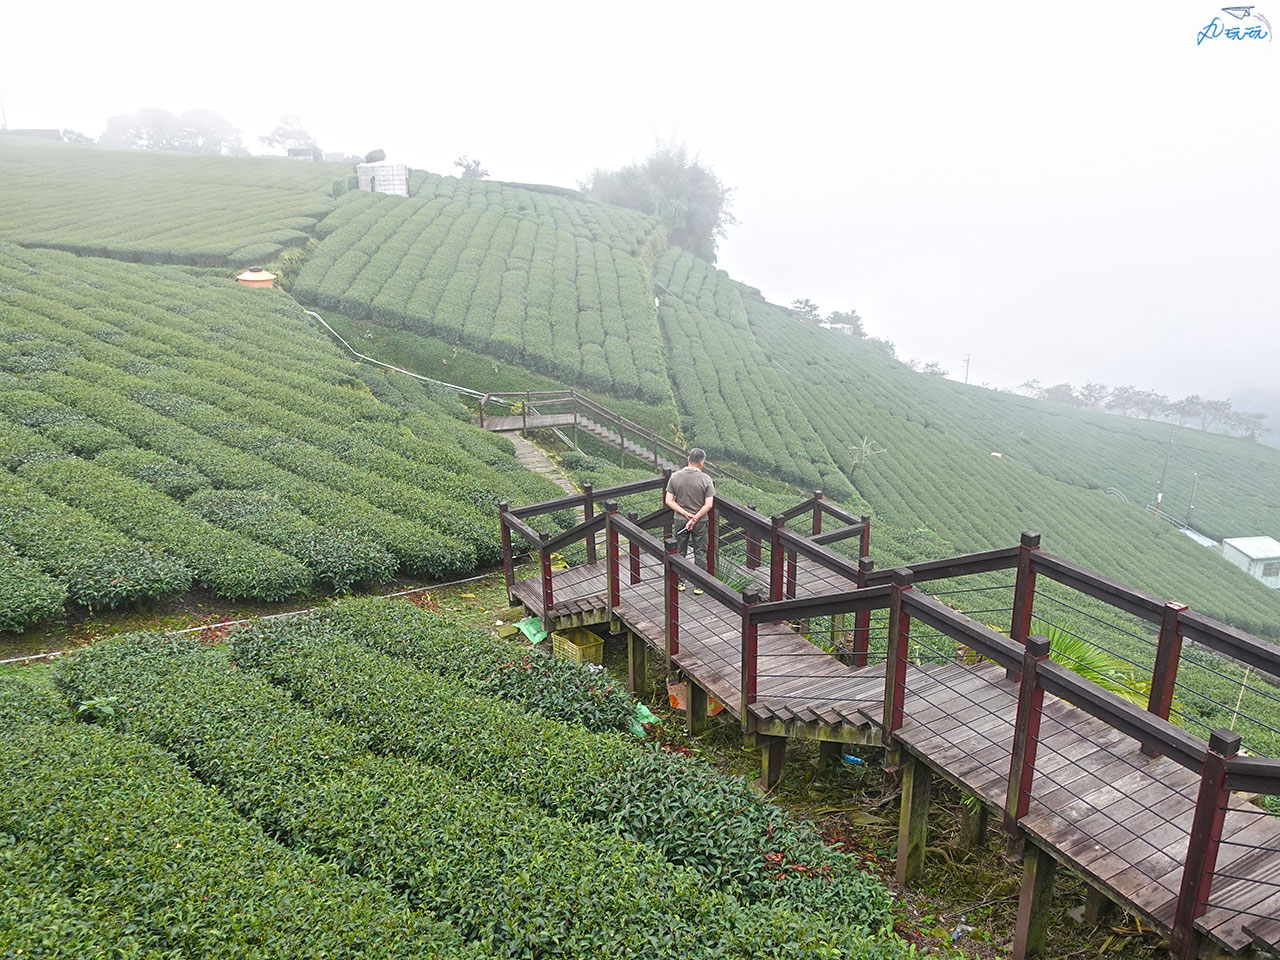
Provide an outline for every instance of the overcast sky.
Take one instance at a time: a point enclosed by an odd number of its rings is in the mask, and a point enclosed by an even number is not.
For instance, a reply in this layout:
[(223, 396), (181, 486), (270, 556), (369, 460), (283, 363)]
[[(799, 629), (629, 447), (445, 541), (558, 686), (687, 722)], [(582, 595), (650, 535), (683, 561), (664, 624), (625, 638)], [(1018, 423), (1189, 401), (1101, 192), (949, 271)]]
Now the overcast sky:
[[(642, 159), (657, 138), (680, 138), (736, 189), (733, 209), (740, 221), (721, 245), (720, 265), (779, 303), (807, 296), (825, 310), (857, 308), (871, 333), (895, 340), (900, 356), (940, 361), (958, 379), (970, 353), (972, 381), (1013, 387), (1025, 380), (1130, 383), (1178, 396), (1276, 388), (1280, 363), (1280, 42), (1196, 38), (1215, 15), (1228, 26), (1241, 24), (1211, 2), (1027, 4), (891, 3), (392, 3), (374, 4), (64, 3), (52, 24), (47, 4), (12, 5), (6, 12), (0, 82), (10, 127), (64, 127), (99, 136), (108, 116), (149, 106), (216, 109), (241, 128), (250, 147), (284, 114), (297, 114), (326, 149), (361, 153), (381, 145), (393, 159), (447, 174), (459, 153), (482, 158), (494, 178), (573, 185), (592, 170)], [(1280, 6), (1254, 8), (1280, 27)]]

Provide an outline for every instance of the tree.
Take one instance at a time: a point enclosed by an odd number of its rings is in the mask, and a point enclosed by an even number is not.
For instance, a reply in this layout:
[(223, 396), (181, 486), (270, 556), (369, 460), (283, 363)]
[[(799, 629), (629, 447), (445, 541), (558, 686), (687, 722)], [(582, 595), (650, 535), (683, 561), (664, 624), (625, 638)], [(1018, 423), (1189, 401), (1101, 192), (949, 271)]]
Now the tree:
[(93, 138), (74, 130), (62, 130), (62, 138), (64, 142), (71, 143), (94, 143)]
[(827, 323), (833, 326), (846, 326), (850, 328), (852, 335), (865, 338), (866, 334), (863, 326), (862, 319), (854, 309), (849, 311), (833, 311), (827, 318)]
[(1208, 400), (1202, 402), (1201, 411), (1201, 430), (1207, 430), (1210, 425), (1227, 423), (1231, 413), (1231, 400)]
[(1039, 379), (1034, 378), (1026, 380), (1016, 388), (1020, 392), (1028, 396), (1037, 397), (1043, 393)]
[(385, 150), (378, 148), (368, 152), (364, 158), (365, 162), (371, 163), (384, 161), (386, 158)]
[(1166, 412), (1169, 408), (1169, 401), (1167, 396), (1148, 390), (1136, 390), (1132, 398), (1134, 407), (1147, 419), (1151, 419), (1158, 414)]
[(465, 154), (454, 160), (454, 166), (461, 170), (460, 178), (466, 180), (474, 180), (484, 179), (489, 176), (489, 171), (483, 167), (481, 159), (470, 160)]
[(821, 319), (820, 312), (818, 306), (806, 297), (805, 299), (794, 299), (791, 303), (790, 309), (795, 316), (801, 321), (813, 323), (818, 323)]
[(105, 146), (133, 149), (153, 149), (216, 155), (232, 154), (242, 151), (240, 132), (221, 114), (213, 110), (193, 109), (185, 111), (180, 117), (160, 108), (148, 107), (132, 115), (116, 115), (108, 120), (107, 128), (100, 138), (100, 143)]
[(1132, 384), (1114, 388), (1106, 403), (1106, 409), (1117, 413), (1123, 416), (1127, 414), (1135, 405), (1137, 390)]
[(1109, 388), (1105, 384), (1090, 381), (1078, 390), (1078, 396), (1082, 405), (1088, 407), (1094, 407), (1099, 405), (1106, 399), (1110, 392)]
[(259, 138), (260, 142), (269, 147), (298, 148), (316, 146), (316, 141), (302, 125), (300, 118), (295, 115), (287, 115), (282, 117), (279, 123), (270, 134)]
[(921, 372), (927, 375), (933, 376), (944, 377), (948, 376), (948, 371), (941, 367), (940, 363), (936, 361), (930, 361), (924, 365)]
[(1260, 435), (1270, 430), (1265, 424), (1267, 413), (1256, 413), (1238, 412), (1231, 415), (1230, 425), (1232, 429), (1237, 431), (1243, 436), (1252, 441), (1257, 441)]
[(669, 241), (712, 263), (717, 259), (717, 239), (725, 237), (726, 228), (738, 222), (729, 211), (732, 192), (699, 157), (690, 157), (684, 144), (660, 144), (643, 163), (629, 165), (613, 172), (596, 168), (580, 186), (591, 198), (641, 211), (659, 220), (667, 228)]
[(1046, 388), (1040, 392), (1040, 398), (1073, 406), (1079, 406), (1079, 398), (1074, 387), (1070, 383), (1064, 382)]
[(1182, 425), (1189, 419), (1193, 419), (1200, 416), (1202, 401), (1198, 395), (1190, 395), (1170, 404), (1170, 412), (1176, 419), (1178, 425)]

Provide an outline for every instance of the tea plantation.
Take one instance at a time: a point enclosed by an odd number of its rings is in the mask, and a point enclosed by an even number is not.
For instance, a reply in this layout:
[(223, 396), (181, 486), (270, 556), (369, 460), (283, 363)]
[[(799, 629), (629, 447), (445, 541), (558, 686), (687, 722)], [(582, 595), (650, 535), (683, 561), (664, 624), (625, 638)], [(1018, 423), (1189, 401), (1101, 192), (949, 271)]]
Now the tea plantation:
[[(912, 953), (888, 934), (890, 897), (885, 887), (747, 786), (695, 761), (659, 751), (617, 730), (631, 713), (628, 697), (583, 668), (529, 652), (516, 670), (508, 644), (397, 601), (357, 601), (238, 633), (230, 650), (157, 633), (105, 640), (57, 665), (55, 690), (32, 678), (0, 677), (0, 768), (14, 788), (0, 820), (8, 842), (0, 853), (1, 901), (0, 947), (6, 955), (85, 956), (126, 945), (129, 955), (507, 957), (895, 957)], [(598, 730), (555, 718), (573, 707)]]
[(558, 488), (518, 467), (509, 442), (463, 423), (456, 403), (356, 366), (342, 356), (287, 297), (276, 291), (247, 290), (221, 278), (195, 278), (175, 268), (145, 267), (4, 245), (0, 259), (0, 425), (0, 543), (18, 559), (5, 573), (15, 584), (0, 595), (0, 627), (13, 630), (60, 611), (67, 600), (98, 610), (181, 592), (194, 583), (224, 597), (272, 600), (313, 591), (344, 591), (357, 584), (384, 582), (399, 570), (440, 578), (495, 561), (500, 545), (491, 520), (498, 501), (547, 500)]
[(118, 151), (0, 137), (0, 240), (141, 262), (243, 267), (275, 258), (284, 248), (305, 244), (320, 218), (334, 205), (328, 194), (334, 175), (347, 172), (346, 165), (290, 162), (281, 159), (204, 157), (156, 151)]

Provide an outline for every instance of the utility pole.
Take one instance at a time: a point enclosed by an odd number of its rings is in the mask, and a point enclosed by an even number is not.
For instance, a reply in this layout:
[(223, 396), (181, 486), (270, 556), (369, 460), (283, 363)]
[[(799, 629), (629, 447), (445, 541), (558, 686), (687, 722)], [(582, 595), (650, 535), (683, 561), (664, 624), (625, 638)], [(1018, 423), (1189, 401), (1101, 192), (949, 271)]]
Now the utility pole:
[(1198, 472), (1193, 473), (1193, 485), (1187, 510), (1186, 523), (1186, 527), (1192, 527), (1192, 522), (1194, 506), (1194, 499), (1198, 485)]
[(965, 374), (964, 383), (968, 385), (969, 380), (970, 354), (966, 354), (963, 358), (965, 365)]
[(1166, 455), (1162, 472), (1161, 478), (1159, 482), (1155, 507), (1155, 515), (1158, 519), (1160, 513), (1168, 467), (1174, 439), (1174, 428), (1171, 426), (1168, 446), (1166, 450)]

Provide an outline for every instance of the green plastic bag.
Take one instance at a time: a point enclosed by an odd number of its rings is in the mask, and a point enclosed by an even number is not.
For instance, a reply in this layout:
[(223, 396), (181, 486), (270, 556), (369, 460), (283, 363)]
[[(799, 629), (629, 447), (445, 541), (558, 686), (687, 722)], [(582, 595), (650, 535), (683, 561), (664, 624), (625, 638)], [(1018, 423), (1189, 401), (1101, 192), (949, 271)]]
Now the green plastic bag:
[(646, 707), (643, 703), (637, 702), (636, 707), (635, 716), (631, 724), (630, 731), (634, 737), (643, 739), (646, 735), (644, 728), (644, 724), (661, 724), (661, 720)]
[(546, 639), (547, 633), (539, 617), (529, 617), (515, 624), (515, 625), (529, 640), (532, 645), (536, 645)]

